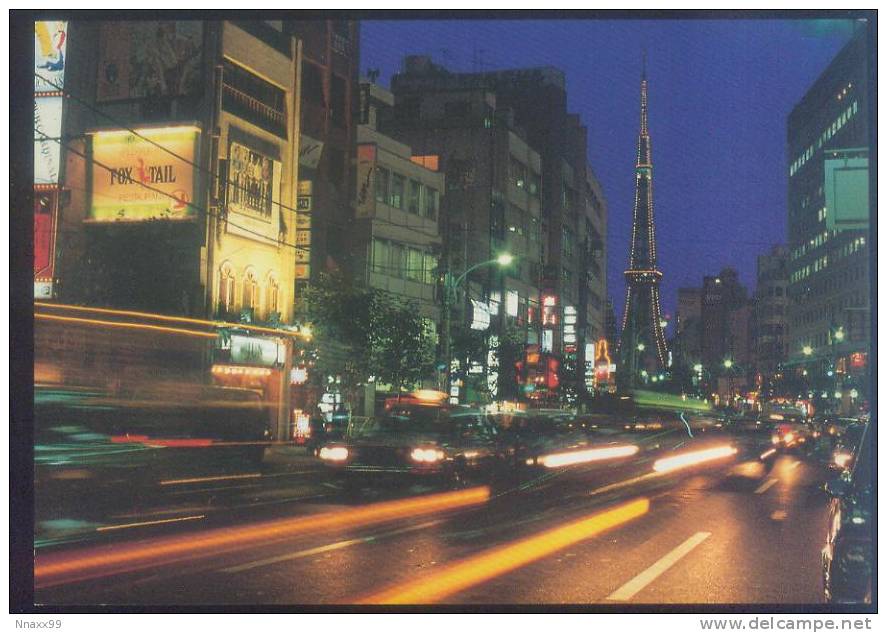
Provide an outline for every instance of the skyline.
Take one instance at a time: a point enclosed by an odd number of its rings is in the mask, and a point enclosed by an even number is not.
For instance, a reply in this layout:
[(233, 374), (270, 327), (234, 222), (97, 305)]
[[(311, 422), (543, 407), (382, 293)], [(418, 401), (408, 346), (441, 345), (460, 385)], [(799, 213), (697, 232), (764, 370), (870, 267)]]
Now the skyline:
[[(566, 72), (568, 108), (580, 114), (589, 134), (588, 158), (608, 201), (608, 294), (613, 300), (618, 323), (623, 314), (634, 183), (634, 158), (639, 121), (639, 95), (642, 51), (646, 48), (650, 130), (655, 171), (654, 210), (664, 313), (674, 318), (678, 287), (701, 286), (702, 276), (732, 265), (749, 291), (754, 292), (756, 257), (786, 239), (786, 121), (790, 110), (852, 35), (852, 20), (642, 20), (366, 21), (361, 22), (361, 74), (372, 68), (380, 70), (378, 84), (388, 87), (404, 56), (424, 53), (452, 72), (475, 72), (534, 66), (555, 66)], [(749, 192), (744, 186), (747, 181), (761, 184)]]

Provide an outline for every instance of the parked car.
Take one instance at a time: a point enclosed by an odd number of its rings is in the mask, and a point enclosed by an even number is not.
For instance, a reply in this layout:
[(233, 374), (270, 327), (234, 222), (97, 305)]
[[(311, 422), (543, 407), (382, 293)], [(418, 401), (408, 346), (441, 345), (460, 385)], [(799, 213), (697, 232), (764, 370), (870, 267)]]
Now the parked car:
[(840, 436), (837, 437), (834, 448), (831, 454), (831, 459), (829, 463), (829, 467), (835, 470), (842, 471), (851, 469), (858, 453), (863, 435), (867, 425), (859, 423), (855, 423), (846, 426)]
[(498, 429), (481, 411), (445, 404), (444, 399), (419, 398), (402, 398), (391, 406), (381, 415), (350, 425), (342, 440), (326, 443), (317, 454), (337, 477), (341, 477), (347, 490), (355, 492), (383, 481), (413, 483), (419, 481), (452, 487), (460, 487), (471, 482), (489, 481), (504, 464), (505, 448), (501, 442)]
[(870, 425), (866, 424), (862, 430), (859, 447), (852, 467), (828, 482), (825, 488), (830, 497), (828, 529), (825, 546), (822, 551), (822, 573), (824, 593), (827, 601), (845, 603), (870, 603), (872, 588), (873, 546), (873, 492), (872, 488), (873, 462), (873, 449)]

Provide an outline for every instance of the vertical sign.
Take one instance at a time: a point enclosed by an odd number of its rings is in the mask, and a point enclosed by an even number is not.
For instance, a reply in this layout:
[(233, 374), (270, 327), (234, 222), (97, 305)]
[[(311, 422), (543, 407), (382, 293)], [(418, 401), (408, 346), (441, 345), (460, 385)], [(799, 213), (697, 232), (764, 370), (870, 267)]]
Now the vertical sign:
[(296, 228), (295, 279), (310, 279), (311, 218), (313, 194), (312, 181), (306, 180), (298, 182), (297, 201)]

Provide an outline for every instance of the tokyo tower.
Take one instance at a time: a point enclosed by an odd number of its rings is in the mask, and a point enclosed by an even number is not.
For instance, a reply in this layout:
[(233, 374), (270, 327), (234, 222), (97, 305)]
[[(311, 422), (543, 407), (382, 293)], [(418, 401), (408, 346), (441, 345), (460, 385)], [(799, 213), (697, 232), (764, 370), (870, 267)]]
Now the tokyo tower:
[(626, 299), (618, 355), (621, 362), (620, 373), (623, 378), (620, 382), (627, 388), (635, 386), (642, 372), (654, 373), (665, 368), (667, 351), (661, 319), (659, 288), (662, 275), (657, 266), (653, 205), (652, 178), (653, 168), (648, 122), (646, 63), (644, 59), (641, 82), (640, 127), (638, 139), (635, 178), (636, 189), (633, 213), (632, 235), (628, 269), (624, 272), (627, 284)]

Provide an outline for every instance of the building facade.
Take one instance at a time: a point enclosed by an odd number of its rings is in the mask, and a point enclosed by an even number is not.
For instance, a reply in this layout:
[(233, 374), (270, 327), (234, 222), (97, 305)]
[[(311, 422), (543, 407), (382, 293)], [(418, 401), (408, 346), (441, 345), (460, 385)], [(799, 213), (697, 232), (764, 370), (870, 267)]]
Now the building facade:
[[(59, 229), (55, 252), (58, 303), (142, 311), (146, 314), (240, 324), (248, 330), (226, 338), (226, 343), (209, 343), (200, 368), (202, 380), (260, 390), (274, 406), (275, 433), (280, 438), (288, 432), (288, 367), (292, 352), (292, 336), (278, 328), (293, 319), (299, 136), (299, 42), (275, 25), (260, 21), (171, 21), (70, 22), (67, 41), (66, 110), (61, 144), (63, 203), (59, 208)], [(163, 371), (175, 371), (173, 363), (163, 365)], [(264, 326), (268, 336), (256, 333)]]
[(702, 362), (702, 288), (678, 288), (678, 296), (675, 327), (672, 352), (675, 364), (687, 368), (691, 368)]
[(787, 295), (788, 277), (788, 249), (784, 246), (775, 246), (768, 252), (757, 257), (757, 283), (753, 301), (752, 332), (752, 358), (754, 381), (762, 397), (767, 397), (776, 395), (783, 364), (787, 359), (787, 343), (789, 335), (787, 317), (789, 300)]
[(705, 370), (713, 374), (720, 373), (725, 361), (733, 359), (733, 355), (740, 352), (742, 348), (741, 341), (747, 338), (744, 334), (735, 332), (733, 326), (732, 313), (747, 304), (747, 290), (740, 284), (736, 270), (731, 268), (725, 268), (716, 276), (705, 276), (703, 280), (701, 310), (701, 361)]
[(281, 29), (301, 41), (302, 56), (300, 64), (300, 106), (299, 199), (300, 214), (297, 239), (301, 247), (297, 254), (296, 276), (298, 289), (317, 279), (320, 273), (349, 270), (355, 263), (349, 241), (349, 227), (354, 218), (356, 167), (357, 110), (359, 70), (359, 26), (356, 21), (340, 20), (294, 20), (280, 22)]
[(478, 73), (452, 73), (425, 57), (407, 57), (402, 71), (391, 80), (395, 103), (392, 121), (382, 127), (421, 155), (438, 158), (447, 180), (443, 242), (449, 271), (457, 275), (506, 251), (516, 258), (515, 264), (503, 272), (492, 266), (481, 266), (468, 275), (468, 289), (478, 294), (478, 300), (489, 301), (498, 318), (523, 331), (536, 359), (551, 355), (559, 377), (547, 383), (549, 390), (558, 389), (574, 400), (585, 387), (588, 359), (597, 337), (603, 336), (606, 262), (606, 201), (587, 161), (587, 131), (578, 117), (567, 112), (565, 78), (561, 71), (549, 67)]
[(869, 95), (870, 29), (861, 26), (851, 41), (845, 46), (790, 113), (787, 132), (788, 170), (789, 326), (788, 354), (791, 371), (808, 372), (808, 386), (813, 393), (831, 395), (829, 408), (846, 408), (851, 393), (868, 393), (867, 376), (870, 365), (872, 290), (869, 267), (869, 219), (873, 210), (869, 190), (870, 123), (872, 102)]
[(357, 205), (352, 244), (355, 251), (364, 253), (355, 271), (355, 277), (364, 280), (368, 286), (392, 293), (416, 305), (421, 315), (435, 325), (440, 321), (439, 290), (439, 258), (441, 251), (441, 238), (439, 230), (441, 195), (444, 190), (444, 174), (425, 166), (428, 161), (413, 160), (412, 148), (378, 132), (378, 119), (394, 106), (393, 94), (368, 81), (361, 84), (362, 98), (368, 100), (365, 110), (367, 118), (358, 125)]

